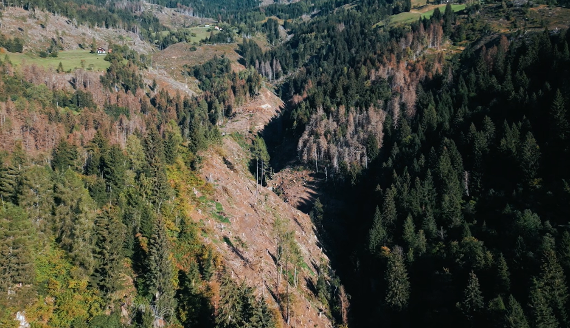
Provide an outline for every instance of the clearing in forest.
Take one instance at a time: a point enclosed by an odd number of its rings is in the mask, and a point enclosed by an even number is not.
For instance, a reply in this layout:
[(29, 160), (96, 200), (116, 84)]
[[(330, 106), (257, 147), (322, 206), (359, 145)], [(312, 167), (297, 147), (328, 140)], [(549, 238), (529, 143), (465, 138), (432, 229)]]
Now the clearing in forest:
[(413, 0), (411, 1), (412, 7), (413, 9), (425, 6), (429, 2), (426, 0)]
[[(190, 32), (191, 34), (190, 40), (186, 40), (192, 43), (198, 43), (209, 38), (212, 33), (215, 34), (220, 33), (214, 27), (214, 25), (207, 27), (203, 26), (199, 26), (187, 28), (182, 28), (179, 30), (184, 30)], [(152, 37), (155, 37), (157, 33), (163, 37), (167, 37), (171, 35), (171, 31), (163, 31), (152, 34)], [(184, 41), (183, 39), (178, 41)]]
[(234, 64), (240, 57), (236, 51), (237, 47), (237, 43), (225, 44), (204, 44), (199, 46), (195, 46), (187, 43), (177, 43), (159, 52), (154, 53), (152, 57), (152, 68), (159, 71), (162, 71), (176, 81), (187, 84), (190, 89), (196, 92), (200, 92), (197, 83), (191, 73), (190, 68), (196, 65), (200, 65), (212, 59), (216, 56), (220, 57), (225, 56)]
[(104, 60), (105, 55), (92, 54), (87, 50), (80, 49), (80, 50), (59, 51), (57, 57), (50, 57), (42, 58), (37, 55), (29, 53), (6, 53), (11, 62), (18, 65), (28, 65), (35, 64), (42, 67), (57, 69), (60, 61), (65, 71), (81, 68), (94, 71), (105, 71), (110, 66), (109, 62)]
[(193, 33), (191, 37), (191, 42), (198, 42), (206, 39), (210, 37), (210, 33), (213, 32), (216, 34), (219, 32), (212, 28), (214, 27), (209, 27), (197, 26), (199, 27), (195, 27), (189, 28), (190, 32)]
[[(428, 6), (424, 6), (421, 8), (413, 9), (409, 12), (406, 12), (391, 16), (390, 16), (389, 20), (389, 24), (404, 24), (419, 20), (419, 18), (430, 18), (436, 8), (440, 8), (440, 11), (444, 11), (446, 5), (430, 5)], [(453, 11), (457, 12), (465, 9), (466, 6), (463, 4), (453, 4), (451, 6)], [(374, 25), (374, 27), (382, 26), (386, 24), (386, 21), (381, 21)]]
[[(210, 244), (223, 259), (229, 272), (239, 281), (245, 281), (249, 286), (256, 287), (256, 293), (263, 295), (271, 307), (279, 308), (285, 313), (285, 302), (279, 301), (279, 297), (283, 298), (288, 291), (291, 297), (291, 327), (332, 327), (329, 317), (321, 314), (324, 308), (315, 292), (319, 264), (328, 264), (328, 259), (315, 233), (316, 228), (307, 214), (303, 213), (284, 201), (268, 188), (256, 185), (255, 179), (249, 169), (249, 146), (234, 139), (237, 135), (224, 137), (219, 145), (207, 151), (200, 171), (202, 176), (213, 189), (214, 201), (195, 211), (192, 216), (203, 228), (204, 241)], [(276, 264), (277, 244), (275, 228), (278, 219), (293, 237), (301, 256), (301, 263), (288, 271), (281, 269), (284, 277), (289, 277), (290, 283), (288, 287), (283, 279), (278, 280), (278, 268)]]

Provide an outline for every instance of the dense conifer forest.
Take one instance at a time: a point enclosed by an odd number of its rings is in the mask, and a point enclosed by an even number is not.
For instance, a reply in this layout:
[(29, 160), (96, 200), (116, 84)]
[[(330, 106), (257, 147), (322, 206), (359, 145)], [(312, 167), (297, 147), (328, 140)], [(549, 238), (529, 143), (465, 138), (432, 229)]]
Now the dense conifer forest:
[[(463, 322), (463, 325), (524, 326), (523, 321), (534, 327), (567, 326), (568, 268), (565, 260), (568, 256), (567, 205), (569, 193), (567, 182), (568, 149), (565, 141), (568, 118), (565, 107), (568, 81), (562, 72), (568, 71), (567, 32), (553, 33), (545, 31), (523, 39), (509, 41), (503, 36), (493, 47), (466, 50), (450, 74), (420, 85), (415, 117), (388, 116), (384, 124), (383, 146), (378, 156), (354, 186), (355, 191), (368, 190), (361, 207), (370, 219), (361, 224), (368, 229), (368, 245), (362, 245), (362, 274), (378, 282), (377, 293), (368, 294), (373, 299), (381, 294), (381, 314), (392, 319), (395, 325), (437, 325)], [(387, 272), (383, 278), (374, 277), (378, 270)], [(400, 274), (394, 277), (390, 273), (395, 270)], [(410, 321), (406, 313), (415, 314)]]
[[(366, 11), (372, 4), (359, 11), (337, 12), (297, 28), (291, 41), (263, 54), (252, 41), (242, 43), (245, 61), (269, 79), (296, 71), (281, 87), (281, 95), (290, 101), (291, 113), (282, 120), (291, 128), (291, 138), (298, 140), (297, 157), (332, 182), (329, 202), (315, 208), (323, 237), (340, 262), (338, 269), (353, 298), (353, 322), (366, 327), (381, 323), (397, 327), (432, 326), (567, 327), (568, 269), (564, 259), (568, 256), (567, 205), (569, 194), (567, 181), (568, 149), (566, 139), (568, 124), (568, 83), (565, 72), (570, 68), (567, 30), (534, 32), (526, 35), (495, 35), (485, 43), (470, 43), (462, 53), (444, 60), (437, 51), (446, 42), (463, 42), (468, 36), (474, 41), (490, 33), (476, 15), (458, 17), (449, 7), (407, 27), (381, 31), (369, 30), (369, 21), (379, 21), (381, 11)], [(340, 200), (347, 203), (341, 211), (335, 203)], [(435, 48), (436, 57), (424, 56)]]
[[(569, 327), (570, 239), (570, 120), (570, 34), (566, 28), (551, 28), (544, 19), (534, 28), (525, 29), (535, 7), (562, 10), (565, 3), (468, 3), (458, 11), (450, 3), (404, 25), (392, 21), (413, 8), (410, 1), (358, 0), (304, 0), (290, 4), (276, 3), (261, 7), (259, 1), (157, 1), (153, 2), (35, 1), (3, 3), (1, 7), (20, 7), (32, 15), (64, 15), (72, 24), (97, 28), (116, 28), (135, 33), (157, 51), (180, 42), (190, 42), (192, 31), (163, 24), (149, 7), (168, 7), (183, 15), (213, 18), (224, 28), (192, 46), (232, 44), (240, 60), (223, 54), (183, 68), (179, 75), (195, 79), (198, 90), (192, 97), (148, 78), (151, 57), (110, 41), (112, 52), (103, 57), (110, 66), (101, 74), (78, 68), (68, 72), (12, 63), (10, 55), (35, 50), (22, 38), (0, 34), (0, 47), (10, 53), (0, 59), (0, 327), (20, 327), (15, 315), (24, 315), (31, 327), (290, 327), (296, 301), (289, 289), (298, 288), (298, 270), (310, 272), (304, 283), (312, 295), (311, 304), (336, 327)], [(275, 173), (287, 166), (311, 172), (320, 182), (308, 212), (329, 262), (306, 263), (294, 229), (277, 219), (273, 225), (274, 250), (266, 249), (274, 264), (277, 287), (255, 286), (234, 277), (192, 213), (206, 211), (212, 203), (219, 221), (229, 223), (215, 197), (216, 184), (200, 176), (204, 156), (213, 148), (235, 172), (222, 147), (224, 138), (232, 137), (243, 147), (257, 189), (267, 186)], [(225, 136), (221, 128), (239, 114), (238, 109), (257, 99), (269, 88), (284, 101), (283, 107), (260, 134)], [(499, 29), (486, 15), (493, 10), (513, 21), (510, 29)], [(231, 239), (222, 240), (239, 255)], [(239, 235), (232, 240), (247, 247)]]
[[(204, 326), (222, 325), (214, 318), (209, 281), (215, 273), (223, 282), (214, 293), (221, 296), (220, 302), (228, 302), (235, 320), (260, 322), (259, 327), (272, 327), (275, 315), (268, 308), (263, 299), (256, 298), (250, 287), (237, 284), (225, 275), (216, 256), (197, 236), (196, 224), (185, 214), (198, 203), (192, 187), (209, 196), (212, 189), (196, 176), (194, 169), (199, 163), (195, 154), (220, 138), (216, 125), (226, 110), (255, 91), (257, 86), (239, 76), (219, 76), (236, 85), (235, 98), (226, 98), (226, 89), (211, 88), (211, 94), (198, 98), (172, 97), (164, 91), (142, 92), (152, 88), (143, 84), (135, 63), (126, 64), (118, 51), (108, 58), (112, 63), (106, 74), (89, 83), (86, 76), (74, 92), (50, 90), (43, 84), (35, 85), (14, 69), (8, 59), (2, 60), (2, 128), (5, 133), (15, 125), (25, 130), (25, 140), (10, 144), (8, 134), (3, 134), (2, 166), (0, 170), (1, 224), (1, 326), (8, 327), (16, 326), (11, 310), (25, 308), (28, 321), (42, 326), (65, 327), (121, 327), (125, 322), (119, 313), (129, 310), (129, 325), (145, 327), (156, 323), (156, 319), (192, 326), (199, 323)], [(92, 95), (109, 89), (113, 91), (102, 106), (95, 103)], [(52, 153), (42, 154), (38, 151), (52, 145)], [(36, 122), (20, 122), (31, 114)], [(210, 65), (223, 65), (224, 61), (217, 59)], [(214, 85), (223, 81), (210, 77)], [(137, 309), (126, 309), (135, 301)], [(240, 317), (232, 311), (244, 311)], [(237, 303), (244, 309), (234, 309)], [(90, 141), (82, 139), (91, 134)]]

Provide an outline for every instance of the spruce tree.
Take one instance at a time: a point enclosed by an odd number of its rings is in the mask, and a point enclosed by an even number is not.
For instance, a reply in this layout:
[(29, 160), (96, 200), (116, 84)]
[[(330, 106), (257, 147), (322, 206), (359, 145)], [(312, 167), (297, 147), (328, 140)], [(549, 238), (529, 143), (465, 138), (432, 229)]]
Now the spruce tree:
[(452, 30), (452, 23), (453, 25), (455, 19), (454, 17), (454, 13), (451, 6), (451, 3), (448, 2), (445, 9), (443, 17), (444, 19), (444, 31), (446, 35), (450, 34)]
[(373, 225), (369, 233), (369, 251), (374, 254), (378, 251), (380, 247), (386, 242), (387, 238), (387, 232), (385, 227), (385, 223), (383, 221), (381, 213), (377, 206), (373, 221)]
[(63, 175), (59, 177), (59, 181), (55, 184), (54, 195), (56, 205), (53, 218), (54, 221), (51, 226), (55, 234), (56, 240), (62, 248), (68, 252), (74, 264), (87, 276), (91, 275), (93, 271), (95, 262), (93, 253), (95, 241), (94, 227), (95, 211), (96, 206), (95, 204), (77, 173), (71, 170), (67, 169)]
[(418, 233), (417, 243), (416, 244), (418, 255), (421, 256), (426, 253), (427, 249), (427, 240), (423, 230), (419, 230)]
[(170, 188), (167, 178), (164, 163), (165, 164), (163, 143), (161, 137), (156, 129), (151, 129), (148, 133), (144, 140), (146, 160), (149, 166), (149, 176), (151, 179), (151, 198), (155, 205), (160, 205), (163, 201), (169, 197)]
[(553, 100), (550, 110), (550, 115), (549, 115), (551, 127), (550, 131), (551, 133), (551, 138), (556, 141), (562, 141), (567, 140), (570, 135), (570, 125), (567, 118), (566, 108), (564, 99), (559, 89), (557, 89), (556, 93)]
[(324, 304), (325, 304), (329, 301), (327, 299), (329, 295), (329, 290), (328, 292), (327, 284), (324, 271), (326, 267), (322, 266), (319, 270), (316, 285), (316, 290), (318, 299)]
[(118, 209), (113, 207), (109, 207), (104, 209), (102, 213), (96, 218), (96, 235), (97, 241), (95, 247), (95, 251), (96, 267), (94, 275), (95, 280), (100, 289), (106, 294), (110, 294), (122, 288), (120, 274), (124, 271), (124, 266), (123, 245), (125, 240), (126, 230), (119, 217)]
[(166, 164), (172, 165), (175, 161), (178, 153), (178, 147), (179, 145), (182, 141), (179, 133), (169, 132), (166, 137), (164, 141), (164, 146), (165, 158)]
[(73, 168), (78, 156), (77, 149), (74, 145), (68, 143), (65, 139), (61, 139), (59, 143), (56, 148), (54, 148), (52, 155), (52, 159), (51, 163), (54, 170), (64, 171), (69, 167)]
[(241, 298), (241, 308), (239, 314), (238, 314), (240, 321), (238, 325), (242, 327), (248, 326), (255, 314), (256, 310), (256, 302), (255, 298), (253, 294), (253, 288), (246, 285), (245, 281), (242, 281), (238, 289), (240, 300)]
[(545, 292), (540, 282), (535, 279), (533, 279), (529, 300), (529, 306), (534, 327), (539, 328), (555, 328), (560, 327), (546, 297)]
[(427, 236), (431, 239), (435, 238), (437, 235), (437, 225), (432, 209), (429, 207), (427, 207), (424, 219), (423, 218), (422, 228), (426, 233)]
[(226, 273), (222, 279), (220, 289), (220, 299), (215, 319), (215, 328), (228, 328), (239, 327), (242, 320), (241, 314), (243, 303), (238, 286), (233, 282), (227, 273)]
[(395, 200), (395, 189), (393, 185), (392, 187), (386, 190), (386, 192), (383, 203), (381, 216), (382, 220), (386, 226), (392, 225), (396, 222), (397, 218), (397, 212)]
[(566, 326), (568, 318), (567, 317), (567, 312), (568, 290), (566, 283), (566, 279), (562, 268), (558, 262), (554, 250), (545, 250), (543, 257), (543, 262), (541, 266), (541, 273), (538, 282), (543, 293), (542, 294), (553, 312), (558, 321), (562, 326)]
[(102, 173), (106, 183), (106, 191), (116, 198), (121, 192), (125, 185), (124, 178), (127, 160), (122, 150), (117, 145), (113, 145), (109, 150), (104, 153), (101, 157), (100, 165)]
[(496, 276), (495, 291), (500, 294), (505, 295), (509, 292), (510, 286), (510, 275), (508, 267), (504, 257), (502, 253), (501, 253), (498, 258), (496, 262)]
[(309, 215), (313, 223), (318, 227), (322, 227), (322, 225), (324, 217), (324, 209), (323, 205), (320, 200), (320, 198), (317, 198)]
[(540, 163), (540, 159), (541, 155), (540, 148), (532, 133), (528, 132), (523, 140), (520, 145), (519, 156), (519, 161), (520, 169), (522, 172), (522, 176), (525, 182), (530, 185), (534, 185), (535, 183), (534, 179), (535, 179), (538, 173)]
[(266, 301), (261, 297), (256, 303), (255, 309), (253, 314), (249, 321), (248, 327), (255, 328), (272, 328), (276, 327), (276, 321), (273, 314), (269, 308)]
[(402, 237), (408, 249), (414, 249), (417, 243), (417, 238), (415, 230), (415, 226), (412, 218), (410, 214), (408, 216), (404, 222)]
[(0, 299), (10, 295), (18, 284), (33, 284), (35, 276), (33, 258), (33, 253), (34, 231), (31, 223), (23, 209), (14, 205), (8, 203), (0, 206)]
[(472, 325), (478, 322), (478, 318), (480, 315), (484, 307), (484, 301), (482, 293), (480, 287), (478, 279), (473, 270), (469, 275), (468, 283), (464, 291), (464, 295), (462, 300), (460, 304), (460, 307), (464, 315), (470, 323)]
[(410, 295), (410, 283), (408, 279), (408, 275), (401, 252), (401, 249), (396, 249), (389, 255), (385, 278), (387, 286), (385, 300), (387, 307), (395, 311), (401, 311), (407, 308)]
[(568, 272), (570, 271), (570, 234), (568, 231), (564, 231), (561, 237), (557, 246), (558, 254), (558, 258), (560, 259), (560, 263), (563, 268)]
[(212, 305), (202, 291), (202, 281), (200, 277), (199, 267), (197, 262), (193, 261), (190, 265), (188, 272), (179, 271), (179, 285), (180, 287), (177, 292), (177, 316), (181, 323), (186, 327), (192, 327), (201, 325), (209, 327), (213, 325), (213, 322), (211, 323), (213, 311)]
[(154, 233), (150, 241), (149, 250), (148, 266), (149, 270), (147, 279), (149, 286), (149, 292), (153, 299), (156, 315), (165, 319), (170, 320), (176, 308), (175, 292), (173, 284), (173, 266), (170, 259), (170, 248), (167, 233), (162, 219), (156, 219)]
[(444, 220), (449, 226), (454, 227), (460, 226), (463, 222), (463, 219), (461, 211), (461, 204), (463, 192), (459, 178), (459, 174), (463, 172), (461, 156), (457, 151), (453, 142), (449, 142), (447, 146), (443, 146), (437, 166), (437, 171), (438, 182), (442, 190), (440, 202), (441, 206), (441, 214)]
[(0, 163), (0, 206), (4, 202), (9, 202), (17, 204), (17, 196), (20, 188), (22, 168), (18, 165), (9, 164), (4, 164)]
[(508, 301), (506, 317), (505, 322), (505, 328), (530, 328), (522, 308), (515, 298), (511, 294)]

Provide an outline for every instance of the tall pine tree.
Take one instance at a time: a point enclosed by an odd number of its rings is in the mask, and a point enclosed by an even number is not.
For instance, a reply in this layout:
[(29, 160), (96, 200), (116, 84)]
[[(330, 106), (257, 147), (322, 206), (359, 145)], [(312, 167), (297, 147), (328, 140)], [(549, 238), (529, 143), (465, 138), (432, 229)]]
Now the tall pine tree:
[(126, 232), (125, 225), (121, 222), (117, 207), (107, 207), (99, 215), (96, 220), (96, 240), (95, 250), (96, 268), (94, 274), (95, 281), (99, 288), (107, 295), (112, 293), (122, 288), (120, 276), (124, 269), (124, 253), (123, 248)]
[(530, 328), (522, 308), (515, 298), (511, 294), (508, 301), (506, 317), (505, 322), (505, 328)]
[(545, 294), (543, 287), (540, 282), (535, 279), (533, 279), (529, 300), (529, 306), (532, 318), (533, 326), (537, 328), (555, 328), (559, 327), (559, 325), (552, 309), (550, 306)]
[(24, 210), (12, 204), (4, 204), (0, 209), (0, 298), (14, 298), (10, 295), (16, 294), (21, 285), (33, 284), (35, 275), (33, 253), (34, 230), (30, 221)]
[(479, 322), (480, 316), (484, 307), (484, 301), (482, 293), (480, 287), (479, 281), (477, 277), (474, 272), (470, 272), (468, 282), (464, 291), (464, 295), (462, 300), (460, 304), (460, 307), (464, 315), (467, 319), (471, 326), (475, 326)]
[(385, 277), (387, 288), (385, 298), (386, 305), (391, 309), (395, 311), (401, 311), (407, 309), (410, 295), (410, 284), (401, 249), (394, 249), (396, 250), (389, 255)]
[(155, 221), (154, 233), (152, 236), (149, 247), (149, 251), (148, 266), (149, 270), (147, 278), (150, 294), (153, 298), (153, 302), (156, 316), (163, 318), (167, 321), (171, 319), (176, 308), (175, 292), (173, 284), (174, 276), (174, 269), (170, 257), (170, 249), (168, 237), (164, 223), (160, 218)]
[(564, 273), (560, 265), (557, 260), (555, 252), (552, 250), (545, 250), (543, 257), (543, 262), (541, 266), (541, 273), (538, 281), (544, 297), (553, 311), (559, 323), (563, 326), (567, 326), (567, 312), (568, 290)]

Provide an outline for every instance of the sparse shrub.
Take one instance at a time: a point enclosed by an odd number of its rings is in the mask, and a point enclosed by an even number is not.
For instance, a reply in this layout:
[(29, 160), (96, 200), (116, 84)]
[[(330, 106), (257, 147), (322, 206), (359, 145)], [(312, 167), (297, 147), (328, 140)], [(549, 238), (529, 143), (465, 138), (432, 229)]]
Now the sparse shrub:
[(241, 249), (246, 250), (248, 249), (248, 246), (239, 236), (235, 236), (234, 239), (235, 244), (237, 244)]

